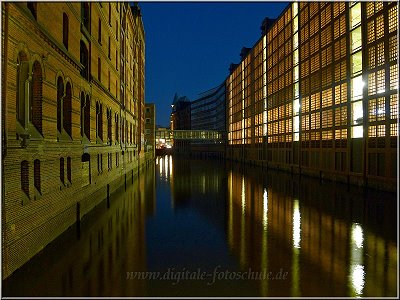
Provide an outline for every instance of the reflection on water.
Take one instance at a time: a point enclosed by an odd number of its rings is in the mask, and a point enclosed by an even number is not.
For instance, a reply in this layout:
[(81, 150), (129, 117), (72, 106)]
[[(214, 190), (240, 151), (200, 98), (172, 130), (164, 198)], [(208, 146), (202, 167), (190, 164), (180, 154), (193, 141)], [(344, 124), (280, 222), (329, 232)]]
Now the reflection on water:
[[(317, 180), (272, 171), (262, 172), (259, 168), (212, 161), (180, 159), (172, 156), (156, 157), (155, 163), (145, 170), (127, 189), (112, 197), (110, 208), (102, 204), (83, 220), (79, 237), (72, 228), (4, 282), (3, 294), (15, 296), (274, 296), (340, 296), (363, 297), (395, 296), (397, 286), (396, 195), (373, 191), (369, 192), (332, 183), (321, 183)], [(146, 271), (174, 275), (175, 280), (143, 279), (126, 279), (127, 272)], [(206, 279), (183, 279), (184, 272), (197, 271), (207, 273)], [(253, 274), (245, 278), (223, 278), (228, 274)], [(270, 273), (275, 275), (275, 280), (262, 275)]]

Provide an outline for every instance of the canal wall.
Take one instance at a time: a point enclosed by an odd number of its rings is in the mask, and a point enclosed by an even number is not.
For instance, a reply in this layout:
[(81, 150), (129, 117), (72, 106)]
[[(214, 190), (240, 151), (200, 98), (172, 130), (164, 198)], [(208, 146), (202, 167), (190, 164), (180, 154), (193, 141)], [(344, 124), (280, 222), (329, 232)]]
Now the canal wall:
[[(51, 192), (41, 195), (40, 199), (33, 200), (23, 203), (15, 197), (21, 196), (15, 192), (13, 197), (7, 193), (6, 212), (3, 210), (3, 230), (2, 241), (2, 279), (6, 278), (28, 261), (71, 226), (81, 221), (83, 217), (105, 199), (109, 199), (112, 194), (137, 180), (137, 174), (155, 159), (152, 152), (139, 154), (135, 159), (129, 160), (123, 155), (119, 166), (104, 172), (96, 174), (93, 164), (90, 168), (93, 174), (89, 185), (81, 186), (82, 179), (73, 182), (69, 188), (61, 189), (57, 188)], [(10, 191), (11, 182), (6, 180), (5, 190)], [(14, 172), (9, 168), (5, 168), (5, 173)]]
[[(397, 158), (393, 155), (387, 161), (393, 162), (393, 165), (384, 164), (380, 166), (378, 162), (372, 163), (368, 158), (368, 153), (360, 149), (353, 147), (348, 152), (335, 152), (330, 149), (319, 149), (313, 150), (305, 149), (301, 149), (299, 143), (294, 142), (285, 147), (259, 146), (260, 147), (237, 145), (226, 146), (226, 159), (243, 163), (261, 166), (266, 169), (270, 168), (296, 174), (314, 177), (324, 180), (335, 181), (352, 185), (377, 189), (391, 192), (395, 192), (397, 188), (396, 168), (397, 164)], [(373, 176), (368, 173), (371, 168), (380, 168), (382, 173), (387, 173), (389, 177)]]

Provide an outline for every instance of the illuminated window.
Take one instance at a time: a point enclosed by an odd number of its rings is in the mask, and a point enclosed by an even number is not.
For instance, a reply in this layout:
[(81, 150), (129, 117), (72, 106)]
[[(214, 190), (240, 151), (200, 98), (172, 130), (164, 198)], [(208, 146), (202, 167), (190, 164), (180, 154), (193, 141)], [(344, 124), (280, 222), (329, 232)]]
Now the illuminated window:
[(390, 136), (398, 136), (398, 125), (397, 123), (394, 123), (390, 124)]
[(376, 73), (370, 73), (368, 76), (368, 95), (371, 95), (376, 94)]
[(351, 58), (351, 74), (352, 76), (357, 75), (362, 72), (362, 51), (358, 51), (358, 52), (352, 55)]
[(366, 4), (366, 8), (367, 18), (368, 18), (374, 15), (374, 3), (372, 2), (367, 2)]
[(376, 100), (376, 120), (379, 121), (385, 120), (385, 98), (383, 97), (381, 97)]
[(363, 112), (362, 101), (352, 102), (352, 123), (353, 125), (357, 125), (362, 124), (363, 120)]
[(397, 30), (398, 26), (398, 10), (397, 5), (396, 5), (389, 9), (388, 14), (388, 22), (389, 32), (392, 32)]
[(390, 118), (393, 119), (397, 119), (398, 117), (398, 95), (396, 94), (392, 94), (394, 95), (390, 95)]
[(350, 29), (352, 29), (359, 25), (361, 22), (361, 3), (357, 3), (357, 4), (350, 8)]
[(381, 15), (376, 18), (376, 41), (384, 36), (384, 19), (383, 15)]
[(362, 98), (363, 92), (364, 83), (362, 79), (362, 75), (361, 75), (354, 78), (352, 78), (351, 86), (352, 88), (351, 92), (352, 98), (352, 100), (356, 100)]
[(375, 28), (374, 26), (375, 22), (376, 21), (372, 20), (371, 21), (367, 23), (367, 43), (371, 43), (375, 41)]
[(390, 67), (390, 89), (393, 90), (398, 89), (398, 65), (396, 64), (391, 66)]
[(369, 69), (371, 69), (375, 68), (376, 65), (375, 60), (375, 47), (373, 46), (368, 49), (368, 65)]
[(376, 60), (377, 64), (377, 66), (383, 65), (385, 61), (384, 48), (384, 42), (380, 42), (382, 43), (377, 44), (376, 48), (377, 56)]
[(350, 46), (351, 52), (354, 52), (360, 48), (361, 48), (362, 44), (362, 37), (361, 26), (359, 26), (351, 32), (350, 37)]
[(375, 122), (376, 120), (376, 99), (370, 99), (368, 107), (368, 112), (369, 122)]
[(397, 42), (397, 36), (393, 36), (389, 38), (389, 59), (390, 61), (394, 61), (397, 60), (398, 55)]
[(383, 69), (376, 71), (376, 87), (377, 93), (384, 93), (385, 91), (385, 70)]
[(359, 138), (363, 137), (363, 127), (361, 126), (353, 126), (352, 129), (352, 138)]

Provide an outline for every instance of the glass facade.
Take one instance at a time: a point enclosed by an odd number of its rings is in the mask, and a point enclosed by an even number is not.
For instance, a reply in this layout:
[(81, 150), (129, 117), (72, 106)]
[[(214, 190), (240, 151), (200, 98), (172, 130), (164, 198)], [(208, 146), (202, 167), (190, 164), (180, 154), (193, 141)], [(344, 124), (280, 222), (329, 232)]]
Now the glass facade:
[(364, 177), (396, 178), (396, 153), (398, 130), (398, 6), (396, 2), (292, 2), (230, 74), (226, 81), (227, 109), (228, 151), (233, 158), (260, 160), (285, 166), (327, 171), (344, 174), (355, 174)]

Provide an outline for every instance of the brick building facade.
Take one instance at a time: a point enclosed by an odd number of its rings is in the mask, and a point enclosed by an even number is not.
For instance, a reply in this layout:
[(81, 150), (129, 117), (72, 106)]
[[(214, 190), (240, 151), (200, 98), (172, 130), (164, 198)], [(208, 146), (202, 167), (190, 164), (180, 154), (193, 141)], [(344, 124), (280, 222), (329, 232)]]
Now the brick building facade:
[(144, 31), (140, 9), (137, 5), (131, 6), (127, 3), (85, 2), (52, 3), (48, 2), (26, 2), (12, 3), (2, 2), (2, 244), (2, 270), (3, 278), (8, 276), (95, 206), (111, 192), (136, 174), (143, 163), (150, 158), (151, 153), (144, 153)]

